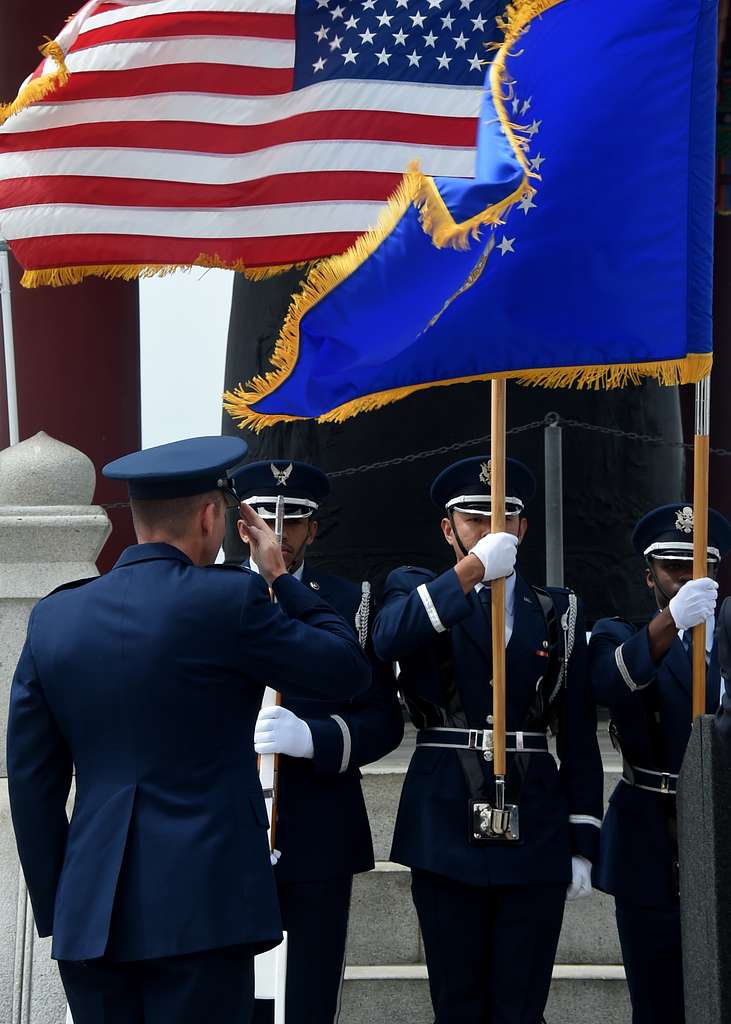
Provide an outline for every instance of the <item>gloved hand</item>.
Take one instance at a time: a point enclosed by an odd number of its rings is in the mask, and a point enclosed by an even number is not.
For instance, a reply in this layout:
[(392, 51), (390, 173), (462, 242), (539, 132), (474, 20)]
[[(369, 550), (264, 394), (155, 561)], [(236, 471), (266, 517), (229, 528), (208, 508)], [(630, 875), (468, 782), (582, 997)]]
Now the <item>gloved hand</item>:
[(313, 758), (314, 749), (311, 731), (307, 722), (299, 718), (292, 711), (280, 706), (270, 706), (260, 710), (254, 732), (254, 748), (257, 754), (281, 753), (294, 757)]
[(717, 600), (718, 582), (707, 577), (686, 582), (669, 602), (668, 608), (678, 630), (683, 630), (691, 628), (713, 617)]
[(484, 568), (483, 583), (510, 575), (513, 571), (516, 559), (518, 540), (514, 535), (502, 532), (485, 535), (470, 549), (469, 554), (475, 555), (482, 563)]
[(276, 849), (270, 850), (270, 862), (273, 868), (277, 863), (281, 856), (281, 852)]
[(571, 901), (585, 897), (590, 895), (592, 891), (591, 874), (592, 865), (588, 859), (582, 856), (574, 855), (572, 858), (572, 881), (567, 890), (566, 900)]

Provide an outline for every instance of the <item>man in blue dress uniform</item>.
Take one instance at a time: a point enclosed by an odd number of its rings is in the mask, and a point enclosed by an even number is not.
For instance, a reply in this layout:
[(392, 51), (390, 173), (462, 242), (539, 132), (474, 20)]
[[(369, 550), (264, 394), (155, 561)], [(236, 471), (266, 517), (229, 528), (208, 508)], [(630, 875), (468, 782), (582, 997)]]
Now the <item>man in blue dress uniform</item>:
[[(237, 493), (268, 522), (273, 521), (278, 495), (285, 504), (282, 552), (288, 571), (342, 614), (369, 655), (374, 675), (371, 689), (353, 700), (344, 692), (326, 701), (285, 697), (282, 706), (262, 709), (254, 733), (256, 752), (284, 754), (280, 759), (276, 844), (281, 853), (275, 872), (283, 922), (288, 937), (286, 1016), (288, 1024), (333, 1024), (338, 1016), (353, 875), (374, 868), (370, 830), (360, 782), (359, 768), (382, 757), (398, 746), (403, 734), (403, 721), (392, 670), (373, 656), (368, 627), (371, 613), (371, 588), (311, 568), (304, 558), (318, 531), (317, 511), (329, 492), (328, 477), (318, 468), (298, 461), (281, 460), (251, 463), (235, 474)], [(270, 1007), (258, 1003), (255, 1020), (267, 1020)], [(243, 519), (238, 525), (243, 541), (250, 539)], [(255, 555), (246, 564), (258, 572)]]
[[(240, 507), (261, 573), (212, 565), (223, 539), (230, 472), (247, 451), (241, 438), (217, 437), (187, 440), (129, 455), (104, 467), (105, 476), (127, 480), (138, 545), (127, 548), (108, 575), (63, 586), (35, 606), (12, 685), (8, 731), (8, 778), (17, 844), (40, 936), (50, 935), (75, 1024), (199, 1024), (203, 1021), (249, 1024), (253, 998), (253, 956), (281, 940), (281, 925), (267, 841), (267, 818), (253, 751), (253, 729), (266, 682), (290, 696), (351, 697), (369, 687), (371, 671), (351, 628), (318, 594), (288, 574), (273, 532), (249, 507)], [(69, 823), (65, 808), (74, 766), (76, 777), (75, 807)]]
[(623, 756), (623, 776), (612, 795), (602, 829), (600, 859), (594, 876), (597, 886), (615, 897), (617, 923), (633, 1011), (633, 1024), (682, 1024), (684, 1019), (675, 796), (677, 779), (692, 725), (691, 628), (706, 622), (707, 710), (714, 713), (719, 706), (720, 676), (713, 636), (717, 585), (715, 579), (718, 563), (731, 546), (731, 524), (717, 512), (709, 510), (708, 577), (693, 581), (693, 507), (676, 502), (651, 511), (637, 523), (633, 536), (634, 547), (645, 563), (645, 578), (658, 612), (643, 629), (623, 619), (603, 619), (595, 624), (590, 644), (590, 673), (596, 702), (609, 708), (611, 715), (610, 733)]
[[(391, 858), (412, 870), (412, 893), (422, 929), (436, 1024), (539, 1024), (547, 998), (568, 888), (570, 898), (591, 892), (590, 871), (597, 851), (602, 809), (602, 768), (586, 673), (586, 644), (582, 608), (571, 590), (534, 588), (514, 571), (517, 546), (528, 528), (524, 510), (534, 490), (534, 479), (524, 464), (507, 459), (506, 532), (490, 532), (490, 465), (486, 456), (462, 460), (443, 471), (432, 484), (431, 498), (443, 512), (441, 528), (457, 563), (439, 575), (410, 565), (391, 572), (373, 631), (377, 655), (400, 663), (399, 684), (419, 733), (401, 797)], [(492, 744), (490, 581), (506, 576), (507, 799), (519, 807), (519, 840), (482, 840), (472, 814), (474, 802), (495, 802)], [(560, 771), (547, 746), (547, 728), (556, 730)]]

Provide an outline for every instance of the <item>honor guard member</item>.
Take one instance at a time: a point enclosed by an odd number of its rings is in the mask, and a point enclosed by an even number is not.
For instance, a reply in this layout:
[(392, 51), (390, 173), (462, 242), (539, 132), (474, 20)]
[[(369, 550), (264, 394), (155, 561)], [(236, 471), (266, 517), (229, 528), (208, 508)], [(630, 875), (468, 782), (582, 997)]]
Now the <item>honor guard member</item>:
[(714, 713), (719, 706), (720, 674), (713, 640), (717, 566), (731, 545), (731, 526), (721, 514), (709, 509), (708, 577), (693, 581), (693, 511), (691, 505), (674, 503), (655, 509), (636, 523), (632, 544), (645, 563), (645, 579), (658, 611), (643, 629), (623, 619), (604, 619), (596, 622), (590, 643), (590, 670), (595, 699), (611, 712), (610, 734), (623, 759), (623, 776), (612, 794), (602, 829), (600, 858), (595, 875), (596, 886), (615, 896), (616, 919), (633, 1010), (633, 1024), (681, 1024), (684, 1019), (676, 828), (676, 784), (692, 724), (692, 672), (691, 667), (692, 627), (706, 621), (707, 710)]
[[(430, 496), (443, 513), (441, 528), (457, 564), (440, 574), (407, 565), (390, 573), (374, 629), (375, 653), (400, 664), (399, 684), (419, 733), (401, 796), (391, 858), (412, 868), (412, 892), (422, 931), (436, 1024), (539, 1024), (547, 998), (566, 898), (590, 893), (590, 867), (597, 853), (602, 805), (602, 769), (586, 675), (586, 643), (582, 608), (571, 590), (534, 588), (514, 568), (517, 546), (528, 528), (524, 509), (534, 491), (534, 479), (523, 463), (506, 460), (506, 532), (490, 533), (490, 465), (486, 456), (462, 460), (444, 470), (433, 483)], [(490, 581), (506, 576), (507, 800), (519, 807), (519, 839), (509, 841), (484, 838), (475, 813), (484, 802), (494, 805)], [(547, 746), (547, 729), (556, 730), (560, 770)]]
[[(403, 735), (403, 720), (391, 667), (374, 658), (368, 634), (371, 611), (371, 588), (312, 568), (304, 558), (318, 531), (317, 511), (331, 489), (326, 475), (318, 468), (298, 461), (278, 460), (251, 463), (235, 474), (237, 491), (267, 522), (273, 522), (278, 496), (284, 499), (282, 553), (289, 572), (341, 613), (372, 660), (373, 677), (372, 689), (353, 700), (346, 689), (326, 702), (286, 696), (281, 707), (267, 707), (259, 714), (254, 737), (257, 754), (280, 753), (276, 845), (281, 854), (274, 871), (284, 925), (288, 935), (286, 1009), (287, 1024), (332, 1024), (338, 1017), (353, 874), (374, 868), (372, 842), (358, 769), (383, 757), (398, 745)], [(272, 1006), (258, 1003), (255, 1020), (266, 1020)], [(248, 541), (246, 521), (238, 522), (242, 540)], [(255, 556), (246, 564), (258, 571)]]
[[(212, 565), (223, 540), (229, 471), (243, 459), (247, 445), (239, 438), (213, 437), (186, 440), (131, 454), (104, 467), (105, 476), (128, 481), (137, 545), (127, 548), (107, 575), (66, 585), (38, 603), (30, 617), (25, 645), (12, 683), (8, 732), (8, 782), (16, 840), (40, 936), (50, 935), (75, 1024), (200, 1024), (205, 1021), (248, 1024), (253, 1003), (253, 955), (278, 943), (282, 933), (267, 839), (267, 818), (251, 739), (266, 682), (288, 695), (346, 699), (369, 687), (370, 669), (351, 628), (316, 592), (287, 573), (273, 532), (249, 507), (241, 509), (261, 573)], [(75, 803), (70, 823), (65, 810), (74, 766), (76, 779)]]

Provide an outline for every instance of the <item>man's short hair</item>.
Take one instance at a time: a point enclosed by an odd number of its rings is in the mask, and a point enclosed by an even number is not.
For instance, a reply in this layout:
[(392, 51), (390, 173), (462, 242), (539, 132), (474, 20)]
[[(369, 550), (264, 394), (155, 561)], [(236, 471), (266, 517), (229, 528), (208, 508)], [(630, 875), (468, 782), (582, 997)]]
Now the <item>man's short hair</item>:
[(210, 502), (223, 503), (224, 499), (222, 494), (218, 489), (204, 493), (172, 499), (156, 500), (129, 498), (135, 532), (153, 532), (165, 534), (171, 539), (180, 539), (186, 535), (195, 516), (201, 508)]

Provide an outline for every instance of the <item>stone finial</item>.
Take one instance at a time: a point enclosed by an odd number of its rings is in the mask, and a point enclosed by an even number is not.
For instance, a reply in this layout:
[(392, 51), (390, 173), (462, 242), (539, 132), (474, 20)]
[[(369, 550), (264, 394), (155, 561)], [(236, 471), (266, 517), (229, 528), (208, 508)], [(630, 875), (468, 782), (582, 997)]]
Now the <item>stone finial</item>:
[(82, 452), (41, 432), (0, 452), (0, 506), (79, 506), (91, 504), (96, 482), (96, 473), (92, 461)]

